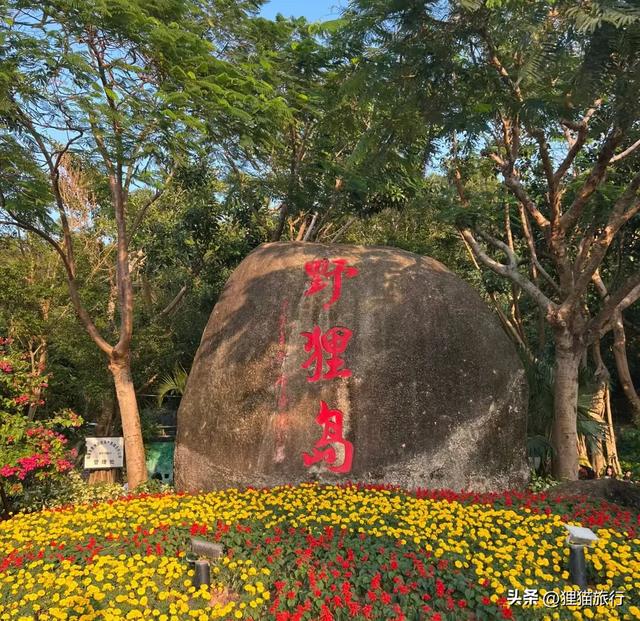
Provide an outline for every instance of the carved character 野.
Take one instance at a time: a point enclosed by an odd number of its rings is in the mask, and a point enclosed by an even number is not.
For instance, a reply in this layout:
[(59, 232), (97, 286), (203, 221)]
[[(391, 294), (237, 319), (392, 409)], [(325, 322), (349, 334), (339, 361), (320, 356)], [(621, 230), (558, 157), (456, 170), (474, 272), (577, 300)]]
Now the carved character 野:
[(354, 278), (358, 273), (358, 269), (347, 265), (347, 259), (333, 259), (330, 261), (325, 258), (310, 261), (305, 264), (305, 269), (311, 280), (309, 287), (304, 293), (305, 296), (310, 296), (326, 288), (331, 281), (332, 285), (332, 295), (329, 301), (322, 305), (325, 310), (340, 299), (343, 275), (347, 278)]

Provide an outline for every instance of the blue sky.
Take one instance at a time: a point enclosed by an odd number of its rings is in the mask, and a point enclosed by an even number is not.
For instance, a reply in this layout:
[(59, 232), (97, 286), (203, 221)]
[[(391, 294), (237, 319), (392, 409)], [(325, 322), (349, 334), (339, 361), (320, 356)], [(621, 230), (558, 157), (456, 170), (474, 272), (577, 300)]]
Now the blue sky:
[(340, 7), (346, 5), (346, 0), (271, 0), (263, 6), (261, 13), (265, 18), (273, 19), (279, 12), (286, 17), (295, 16), (293, 17), (305, 16), (307, 20), (312, 21), (335, 19), (340, 13)]

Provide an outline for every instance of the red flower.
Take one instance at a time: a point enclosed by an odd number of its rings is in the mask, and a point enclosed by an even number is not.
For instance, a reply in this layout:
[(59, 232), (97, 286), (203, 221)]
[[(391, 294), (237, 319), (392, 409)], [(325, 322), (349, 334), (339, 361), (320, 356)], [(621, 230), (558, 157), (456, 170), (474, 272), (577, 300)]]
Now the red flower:
[(445, 586), (441, 579), (437, 578), (436, 581), (436, 594), (438, 597), (442, 597), (444, 595), (445, 591)]
[(193, 523), (190, 530), (190, 534), (192, 535), (203, 534), (203, 535), (207, 533), (208, 528), (206, 524), (198, 525), (200, 524), (194, 523)]
[(381, 582), (381, 574), (378, 572), (371, 580), (370, 587), (372, 590), (376, 590), (380, 588)]

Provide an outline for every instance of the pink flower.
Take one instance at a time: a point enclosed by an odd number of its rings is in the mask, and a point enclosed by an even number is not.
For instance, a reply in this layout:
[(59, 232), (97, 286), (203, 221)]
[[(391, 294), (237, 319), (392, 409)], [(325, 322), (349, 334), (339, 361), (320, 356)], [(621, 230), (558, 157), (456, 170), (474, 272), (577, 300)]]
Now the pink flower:
[(73, 468), (73, 464), (67, 460), (63, 459), (58, 459), (56, 463), (57, 465), (57, 470), (60, 472), (64, 472), (72, 469)]
[(0, 469), (0, 476), (7, 478), (11, 477), (19, 471), (18, 467), (13, 467), (6, 465), (1, 468)]
[(5, 373), (11, 373), (13, 372), (13, 368), (11, 364), (5, 361), (0, 361), (0, 370)]

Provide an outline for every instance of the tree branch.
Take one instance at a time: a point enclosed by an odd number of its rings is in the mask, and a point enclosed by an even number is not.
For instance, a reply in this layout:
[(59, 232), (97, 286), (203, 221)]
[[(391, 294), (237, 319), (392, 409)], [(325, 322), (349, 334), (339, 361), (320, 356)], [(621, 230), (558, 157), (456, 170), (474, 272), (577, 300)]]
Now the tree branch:
[(538, 259), (534, 241), (526, 211), (520, 203), (519, 206), (520, 216), (524, 234), (529, 250), (531, 260), (534, 266), (532, 272), (535, 284), (537, 279), (536, 276), (536, 271), (540, 273), (551, 286), (554, 291), (559, 294), (561, 293), (560, 287), (547, 271), (543, 267)]
[(616, 311), (620, 313), (637, 301), (640, 297), (640, 272), (628, 278), (622, 286), (614, 293), (609, 295), (604, 304), (601, 310), (588, 324), (585, 334), (593, 341), (593, 339), (603, 335), (614, 327), (611, 325), (607, 325)]
[(577, 223), (588, 200), (600, 185), (606, 175), (606, 171), (616, 147), (623, 138), (623, 133), (619, 128), (614, 127), (609, 134), (604, 143), (599, 153), (595, 164), (586, 180), (578, 192), (574, 200), (567, 211), (563, 214), (560, 220), (560, 226), (564, 232), (568, 231)]
[(640, 147), (640, 139), (639, 139), (629, 147), (620, 153), (611, 158), (610, 162), (611, 164), (616, 163), (622, 160), (631, 154), (635, 151)]
[(104, 50), (100, 51), (95, 44), (94, 33), (88, 31), (87, 45), (96, 62), (100, 79), (103, 89), (111, 114), (111, 123), (116, 143), (116, 161), (115, 172), (120, 186), (123, 187), (123, 162), (122, 129), (119, 124), (117, 118), (118, 112), (116, 103), (111, 93), (113, 92), (113, 83), (109, 83), (106, 73), (104, 61)]
[(483, 233), (479, 232), (477, 233), (489, 241), (497, 247), (506, 252), (510, 263), (506, 265), (492, 259), (482, 248), (469, 228), (459, 230), (464, 240), (467, 242), (473, 251), (474, 256), (483, 264), (496, 273), (500, 275), (508, 278), (517, 284), (532, 297), (548, 316), (556, 310), (557, 305), (551, 300), (537, 287), (528, 279), (523, 276), (517, 269), (517, 259), (514, 254), (507, 245)]
[(336, 243), (343, 233), (347, 231), (353, 224), (357, 219), (354, 217), (350, 217), (344, 225), (329, 239), (329, 243)]
[(547, 183), (548, 191), (548, 198), (550, 210), (550, 224), (552, 230), (556, 230), (558, 226), (560, 217), (560, 195), (558, 191), (558, 184), (553, 169), (553, 165), (549, 149), (549, 145), (542, 129), (533, 129), (530, 132), (538, 144), (538, 147)]
[(159, 319), (170, 315), (179, 304), (186, 294), (188, 290), (187, 284), (184, 284), (179, 291), (164, 309), (158, 313), (154, 319), (154, 321)]
[(581, 249), (579, 257), (583, 257), (580, 264), (576, 264), (576, 271), (578, 275), (572, 293), (564, 304), (571, 305), (584, 293), (593, 275), (600, 265), (615, 236), (623, 225), (640, 211), (640, 199), (631, 205), (637, 195), (640, 188), (640, 172), (638, 172), (615, 203), (606, 225), (601, 233), (585, 244), (585, 249)]
[(562, 125), (577, 132), (576, 139), (569, 139), (570, 149), (566, 156), (559, 166), (554, 175), (554, 182), (558, 185), (571, 166), (577, 155), (584, 145), (588, 134), (588, 125), (591, 119), (602, 103), (602, 99), (595, 100), (593, 105), (586, 113), (582, 120), (578, 124), (565, 120), (561, 122)]
[(549, 220), (542, 214), (535, 204), (530, 198), (524, 187), (514, 174), (504, 174), (505, 184), (522, 204), (527, 210), (536, 223), (541, 229), (546, 231), (549, 228), (550, 224)]
[(128, 197), (131, 182), (135, 173), (137, 166), (135, 163), (140, 152), (144, 145), (146, 139), (156, 124), (155, 122), (151, 122), (142, 129), (138, 135), (136, 141), (136, 146), (130, 156), (123, 186), (126, 196)]
[(522, 93), (518, 84), (513, 81), (508, 71), (499, 58), (495, 46), (485, 28), (480, 33), (489, 53), (489, 62), (496, 70), (500, 77), (519, 103), (522, 103), (523, 99)]
[(16, 112), (23, 125), (31, 135), (35, 141), (48, 166), (51, 185), (55, 200), (63, 232), (66, 261), (75, 278), (75, 260), (70, 227), (68, 221), (64, 203), (60, 190), (59, 183), (59, 170), (60, 158), (54, 161), (46, 146), (43, 138), (35, 128), (30, 118), (16, 105)]
[(63, 249), (53, 238), (43, 231), (34, 226), (24, 222), (19, 221), (12, 213), (8, 212), (14, 221), (0, 221), (0, 225), (4, 225), (15, 226), (31, 232), (38, 236), (50, 245), (60, 257), (67, 274), (67, 281), (72, 303), (77, 314), (91, 338), (96, 344), (105, 354), (110, 355), (113, 349), (111, 345), (102, 337), (83, 305), (80, 298), (74, 273), (68, 261), (66, 254)]
[(172, 170), (165, 179), (163, 183), (163, 187), (159, 188), (154, 194), (138, 211), (130, 227), (128, 243), (129, 243), (136, 233), (150, 207), (163, 195), (175, 172)]

